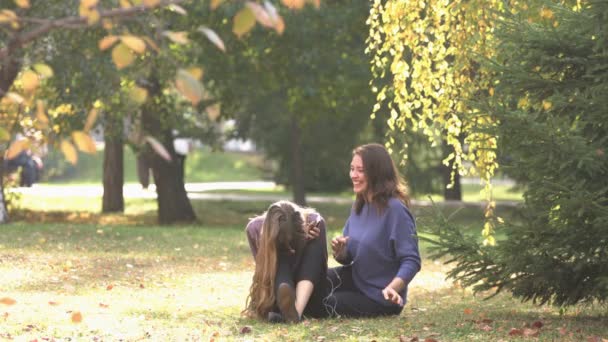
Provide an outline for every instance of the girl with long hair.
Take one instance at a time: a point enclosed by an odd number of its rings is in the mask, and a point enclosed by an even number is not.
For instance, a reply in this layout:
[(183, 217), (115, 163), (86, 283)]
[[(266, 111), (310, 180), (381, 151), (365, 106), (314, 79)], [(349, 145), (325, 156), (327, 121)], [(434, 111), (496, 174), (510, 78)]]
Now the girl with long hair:
[(256, 265), (244, 313), (251, 317), (255, 317), (272, 321), (298, 322), (306, 311), (309, 302), (319, 302), (323, 294), (327, 268), (327, 249), (325, 233), (325, 224), (322, 218), (314, 209), (300, 207), (288, 201), (281, 201), (272, 204), (265, 213), (251, 220), (247, 226), (246, 230), (251, 249), (255, 259)]

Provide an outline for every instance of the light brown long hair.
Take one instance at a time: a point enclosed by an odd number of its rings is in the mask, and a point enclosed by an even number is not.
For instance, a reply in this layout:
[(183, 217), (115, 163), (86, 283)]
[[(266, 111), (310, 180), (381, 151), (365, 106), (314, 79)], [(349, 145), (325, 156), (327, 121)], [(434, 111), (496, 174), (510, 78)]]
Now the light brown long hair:
[(271, 205), (265, 214), (265, 218), (262, 227), (262, 231), (259, 241), (259, 247), (256, 257), (255, 269), (245, 309), (243, 313), (251, 317), (266, 318), (268, 313), (272, 310), (276, 300), (274, 291), (278, 257), (280, 253), (297, 253), (302, 250), (306, 242), (306, 236), (304, 224), (306, 218), (313, 209), (301, 208), (293, 203), (286, 201), (279, 201)]
[[(384, 146), (375, 143), (359, 146), (353, 150), (353, 156), (357, 155), (361, 157), (364, 171), (367, 181), (367, 188), (366, 193), (371, 195), (372, 204), (381, 211), (387, 208), (389, 199), (395, 197), (399, 198), (409, 208), (410, 202), (405, 182), (399, 173), (390, 155)], [(354, 206), (356, 214), (360, 214), (363, 207), (366, 201), (365, 194), (357, 194)]]

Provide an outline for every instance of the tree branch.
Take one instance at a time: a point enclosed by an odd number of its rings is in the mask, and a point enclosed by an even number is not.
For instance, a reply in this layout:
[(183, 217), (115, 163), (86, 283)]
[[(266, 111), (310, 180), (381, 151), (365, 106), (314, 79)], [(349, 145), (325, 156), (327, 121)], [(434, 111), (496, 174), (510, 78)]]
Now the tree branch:
[[(86, 17), (77, 17), (73, 16), (54, 20), (34, 19), (30, 18), (24, 21), (31, 22), (36, 21), (42, 25), (32, 30), (15, 35), (14, 37), (4, 48), (0, 49), (0, 59), (10, 56), (11, 52), (40, 37), (53, 30), (62, 28), (71, 29), (76, 29), (95, 26), (100, 24), (101, 20), (97, 23), (93, 25), (88, 25)], [(142, 5), (125, 8), (105, 10), (99, 11), (100, 19), (109, 18), (118, 18), (127, 17), (144, 12), (173, 4), (179, 4), (186, 0), (163, 0), (157, 7), (151, 8)]]

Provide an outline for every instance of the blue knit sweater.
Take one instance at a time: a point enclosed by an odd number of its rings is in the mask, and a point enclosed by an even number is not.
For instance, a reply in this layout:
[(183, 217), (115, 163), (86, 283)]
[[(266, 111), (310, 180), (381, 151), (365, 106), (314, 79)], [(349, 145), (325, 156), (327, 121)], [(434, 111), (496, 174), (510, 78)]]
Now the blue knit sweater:
[(400, 293), (405, 303), (407, 299), (407, 286), (420, 269), (421, 262), (419, 252), (414, 219), (412, 215), (405, 205), (395, 197), (388, 201), (388, 208), (379, 213), (375, 206), (365, 204), (359, 216), (352, 210), (343, 230), (343, 235), (349, 237), (347, 244), (347, 259), (342, 261), (347, 264), (352, 262), (352, 273), (355, 286), (365, 295), (380, 304), (390, 306), (394, 304), (384, 299), (381, 291), (396, 277), (402, 278), (406, 285), (405, 289)]

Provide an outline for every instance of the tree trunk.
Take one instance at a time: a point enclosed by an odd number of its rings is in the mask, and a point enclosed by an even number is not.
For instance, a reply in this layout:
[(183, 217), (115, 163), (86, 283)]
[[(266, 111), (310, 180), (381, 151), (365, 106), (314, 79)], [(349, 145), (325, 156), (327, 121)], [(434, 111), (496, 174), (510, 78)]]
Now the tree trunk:
[[(453, 162), (452, 160), (448, 166), (447, 166), (442, 163), (440, 166), (443, 182), (444, 199), (447, 200), (462, 201), (462, 196), (460, 176), (459, 172), (455, 170), (454, 178), (454, 182), (450, 188), (449, 186), (451, 183), (451, 175), (453, 166)], [(452, 146), (448, 145), (445, 139), (442, 144), (442, 156), (444, 160), (449, 154), (455, 152)]]
[(305, 183), (303, 168), (301, 138), (301, 130), (297, 120), (293, 117), (291, 128), (291, 156), (292, 160), (291, 165), (292, 168), (291, 173), (291, 182), (293, 189), (294, 202), (302, 206), (307, 206), (306, 200)]
[(9, 219), (8, 210), (6, 205), (4, 184), (4, 158), (0, 156), (0, 224), (8, 223)]
[(104, 152), (103, 175), (103, 188), (102, 213), (120, 212), (124, 212), (124, 197), (123, 193), (124, 177), (124, 155), (123, 132), (122, 120), (117, 116), (107, 113), (104, 133), (105, 147)]
[(0, 98), (1, 100), (10, 89), (13, 83), (17, 76), (20, 69), (20, 64), (18, 61), (17, 56), (12, 58), (7, 58), (7, 61), (2, 61), (0, 72)]
[(168, 120), (162, 120), (170, 115), (159, 99), (162, 95), (159, 82), (156, 78), (152, 77), (146, 86), (149, 94), (147, 103), (142, 107), (142, 124), (144, 133), (158, 139), (169, 153), (172, 159), (171, 161), (167, 161), (154, 152), (148, 149), (147, 155), (152, 171), (157, 193), (158, 215), (159, 224), (168, 224), (180, 222), (192, 222), (196, 221), (196, 217), (186, 192), (184, 183), (179, 174), (179, 169), (173, 143), (172, 128), (162, 124)]

